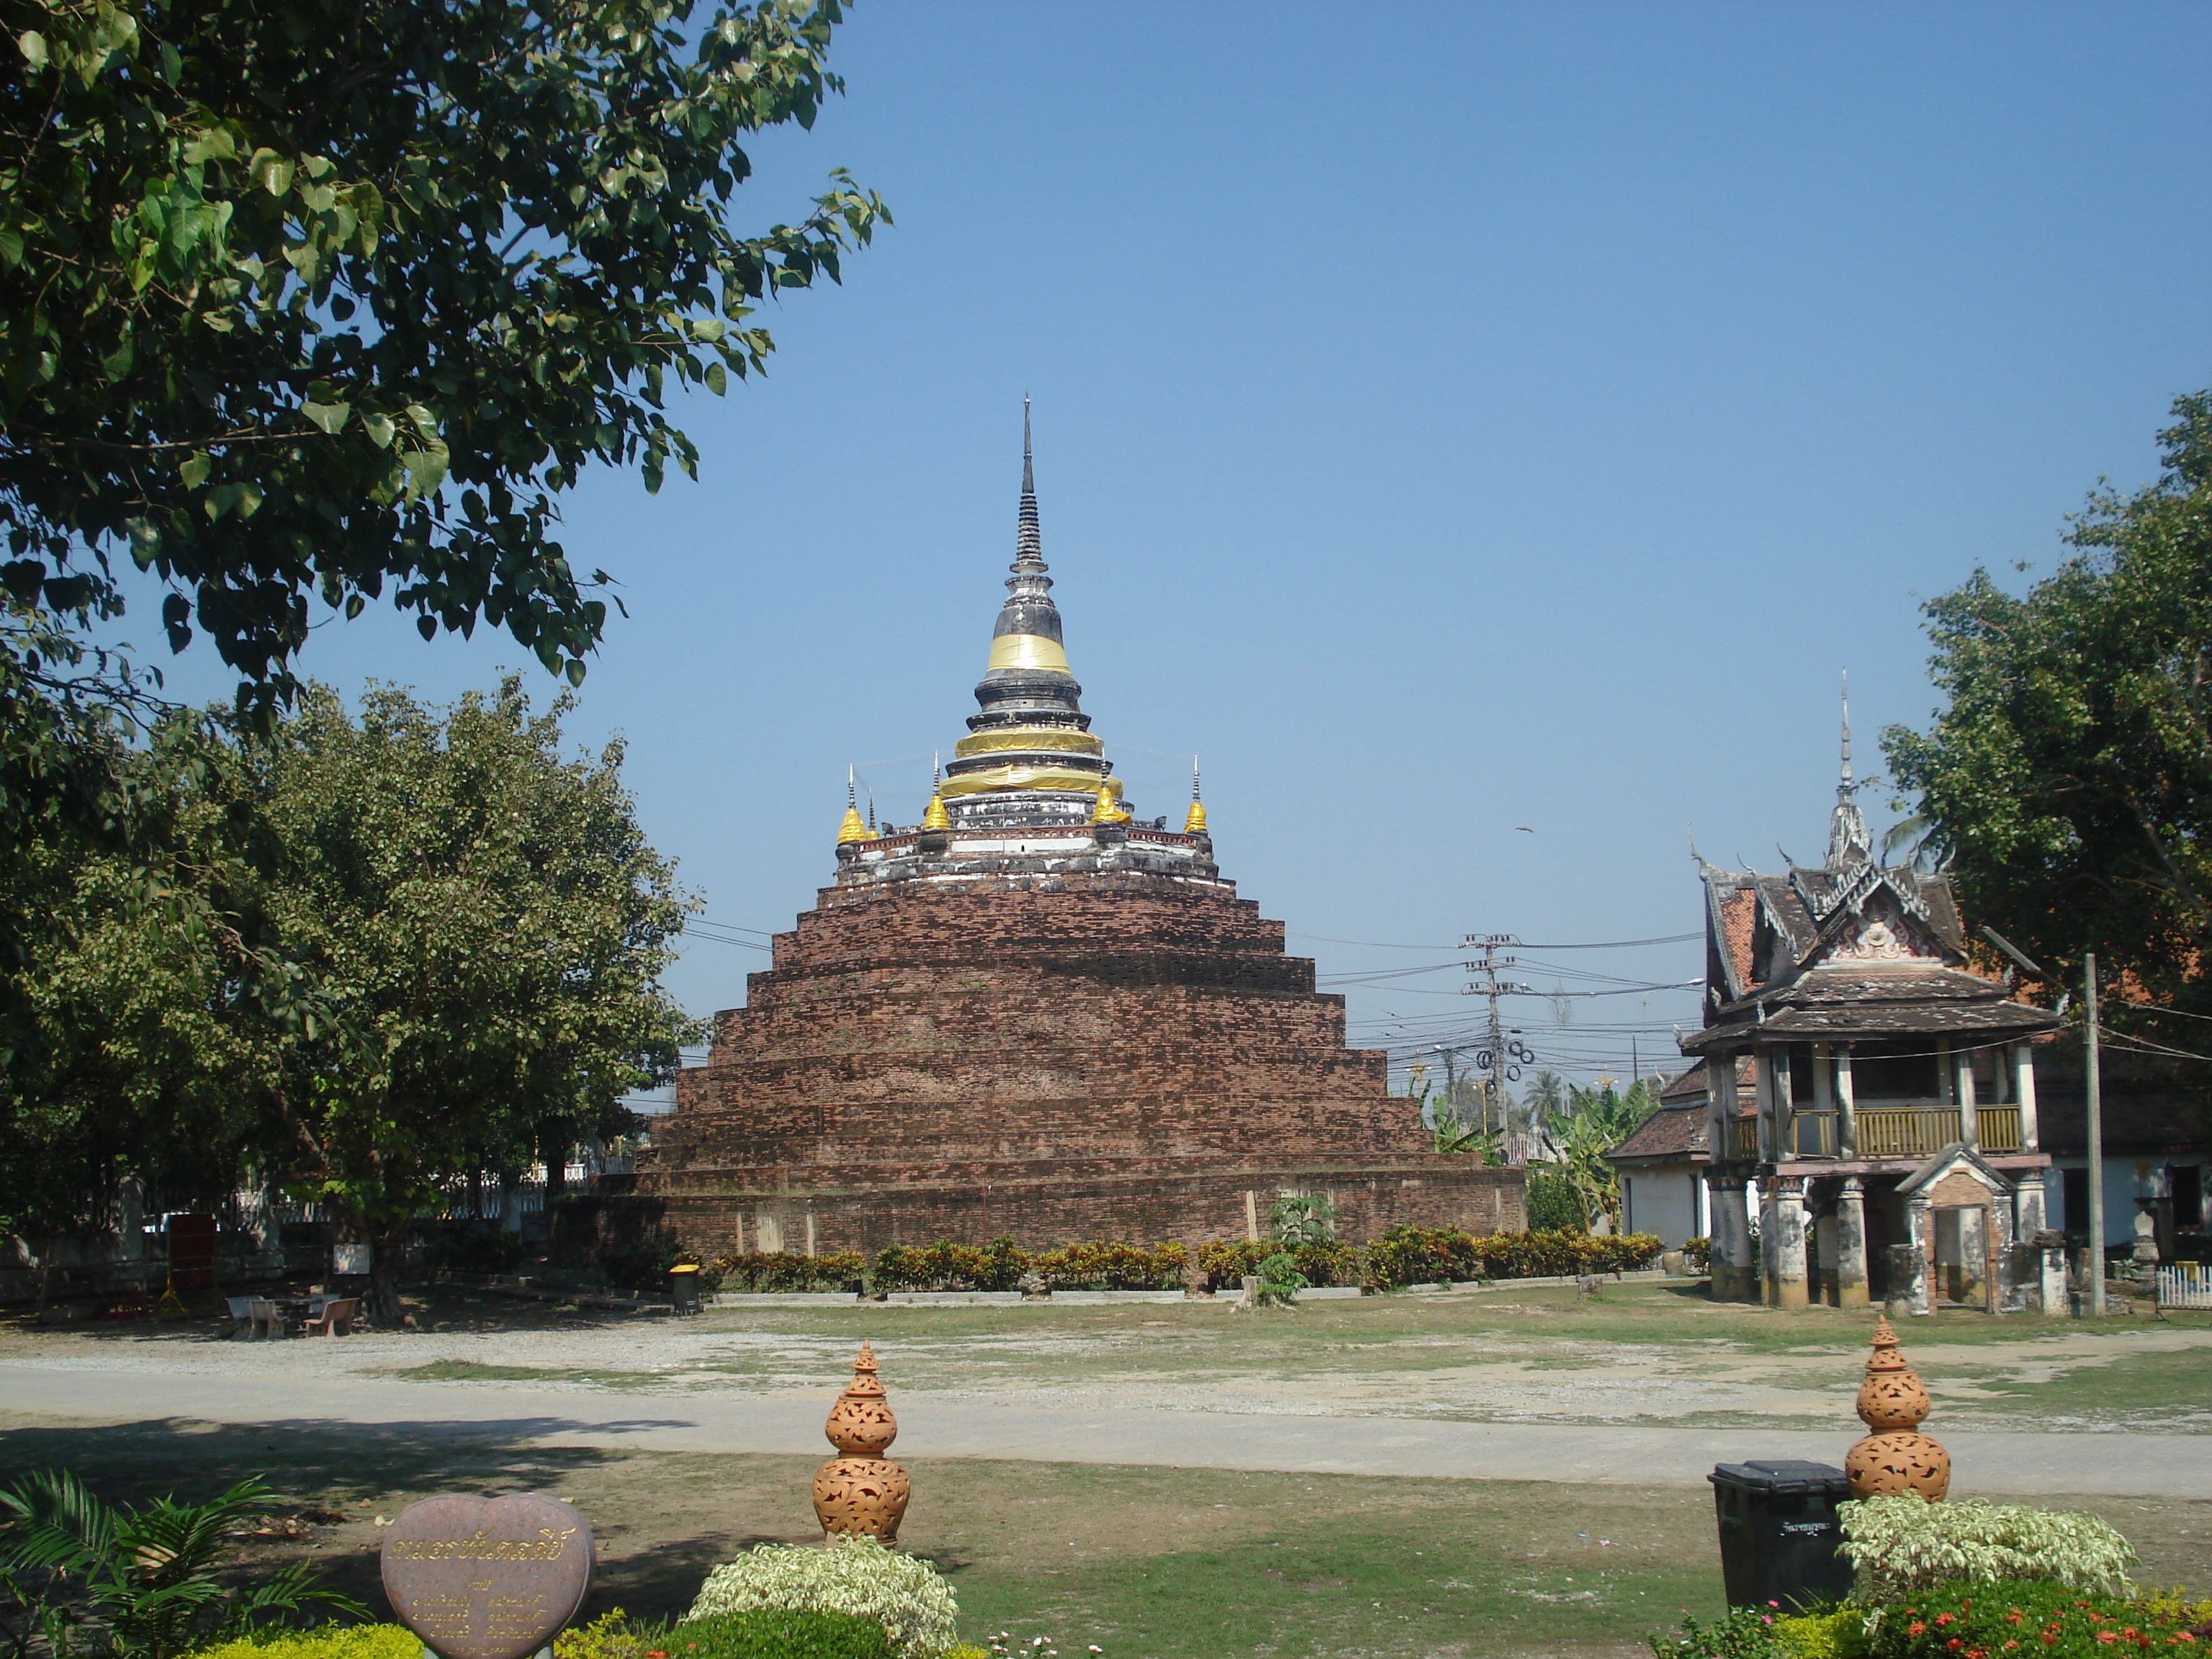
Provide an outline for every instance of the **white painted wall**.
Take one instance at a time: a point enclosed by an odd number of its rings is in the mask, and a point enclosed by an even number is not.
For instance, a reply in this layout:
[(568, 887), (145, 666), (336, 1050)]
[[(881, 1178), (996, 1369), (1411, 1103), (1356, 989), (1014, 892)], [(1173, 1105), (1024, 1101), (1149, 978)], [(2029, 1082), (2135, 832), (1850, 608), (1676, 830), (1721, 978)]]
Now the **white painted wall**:
[(1688, 1237), (1705, 1236), (1702, 1168), (1686, 1161), (1679, 1164), (1645, 1166), (1622, 1170), (1624, 1231), (1656, 1234), (1670, 1248), (1680, 1246)]

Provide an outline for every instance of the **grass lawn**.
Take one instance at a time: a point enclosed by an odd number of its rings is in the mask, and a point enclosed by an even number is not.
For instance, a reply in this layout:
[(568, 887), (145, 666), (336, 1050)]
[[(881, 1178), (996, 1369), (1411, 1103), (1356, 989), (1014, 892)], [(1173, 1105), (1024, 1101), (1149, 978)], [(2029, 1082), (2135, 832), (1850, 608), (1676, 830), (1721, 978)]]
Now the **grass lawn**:
[[(1700, 1490), (1366, 1478), (976, 1461), (910, 1464), (917, 1491), (902, 1543), (935, 1562), (957, 1589), (963, 1634), (1047, 1635), (1066, 1656), (1096, 1642), (1110, 1659), (1198, 1659), (1201, 1656), (1637, 1656), (1646, 1631), (1719, 1608), (1720, 1589), (1711, 1498)], [(311, 1554), (327, 1562), (340, 1585), (376, 1605), (374, 1518), (437, 1491), (544, 1490), (575, 1504), (593, 1524), (601, 1564), (586, 1613), (619, 1604), (639, 1614), (680, 1613), (710, 1566), (755, 1542), (816, 1538), (805, 1492), (816, 1460), (533, 1448), (376, 1429), (309, 1433), (149, 1423), (108, 1428), (17, 1423), (0, 1428), (0, 1479), (66, 1462), (112, 1496), (202, 1498), (248, 1474), (263, 1473), (283, 1494), (298, 1534), (249, 1541), (264, 1559)], [(2146, 1558), (2141, 1580), (2212, 1591), (2212, 1503), (2104, 1499), (2085, 1503), (2119, 1525)]]

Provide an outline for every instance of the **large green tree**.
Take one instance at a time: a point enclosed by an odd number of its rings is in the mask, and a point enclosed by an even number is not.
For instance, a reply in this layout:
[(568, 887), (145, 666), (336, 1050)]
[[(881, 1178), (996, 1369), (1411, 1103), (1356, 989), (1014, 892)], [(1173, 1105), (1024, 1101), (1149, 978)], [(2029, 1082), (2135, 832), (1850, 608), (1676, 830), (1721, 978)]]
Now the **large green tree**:
[(1925, 733), (1892, 726), (1883, 741), (1893, 779), (1915, 797), (1969, 918), (1996, 927), (2055, 973), (2091, 951), (2156, 1001), (2203, 1006), (2212, 988), (2212, 392), (2178, 399), (2174, 425), (2160, 434), (2164, 467), (2156, 483), (2130, 495), (2100, 490), (2068, 534), (2075, 552), (2022, 595), (2008, 592), (1984, 571), (1927, 604), (1934, 681), (1947, 700)]
[(276, 873), (264, 902), (276, 938), (311, 990), (310, 1014), (283, 1028), (269, 1086), (272, 1156), (293, 1189), (325, 1202), (374, 1245), (374, 1313), (397, 1321), (398, 1275), (409, 1222), (470, 1173), (545, 1150), (558, 1160), (580, 1135), (616, 1133), (633, 1126), (621, 1097), (672, 1078), (680, 1048), (697, 1030), (658, 984), (690, 902), (644, 836), (620, 777), (620, 743), (586, 760), (562, 755), (558, 726), (566, 702), (537, 714), (512, 677), (493, 697), (472, 694), (441, 711), (392, 689), (372, 689), (356, 721), (333, 694), (316, 688), (267, 741), (247, 740)]
[(624, 1094), (666, 1081), (695, 1027), (658, 983), (690, 902), (643, 836), (620, 775), (621, 744), (587, 757), (562, 752), (564, 701), (538, 714), (512, 677), (497, 691), (436, 709), (392, 689), (371, 689), (356, 720), (330, 690), (314, 686), (272, 724), (174, 714), (118, 763), (133, 792), (163, 814), (157, 860), (60, 836), (8, 870), (7, 898), (54, 913), (45, 947), (5, 980), (24, 1036), (0, 1099), (0, 1129), (14, 1152), (0, 1164), (0, 1224), (48, 1231), (100, 1222), (118, 1182), (140, 1178), (178, 1201), (216, 1201), (245, 1181), (279, 1185), (326, 1206), (349, 1233), (373, 1244), (374, 1312), (394, 1322), (408, 1224), (477, 1170), (563, 1157), (578, 1138), (630, 1128)]
[(669, 392), (757, 370), (773, 345), (754, 313), (763, 296), (836, 276), (841, 251), (869, 240), (884, 205), (840, 176), (801, 222), (744, 234), (729, 222), (732, 193), (750, 174), (745, 135), (790, 121), (806, 126), (838, 82), (823, 64), (840, 0), (770, 0), (702, 15), (690, 0), (0, 0), (0, 522), (8, 541), (0, 580), (16, 604), (81, 619), (121, 608), (112, 558), (125, 553), (168, 587), (161, 621), (178, 649), (198, 629), (249, 685), (285, 695), (315, 599), (350, 615), (386, 594), (428, 634), (489, 621), (577, 680), (607, 614), (556, 538), (559, 497), (592, 462), (641, 465), (648, 489), (696, 453), (664, 413)]

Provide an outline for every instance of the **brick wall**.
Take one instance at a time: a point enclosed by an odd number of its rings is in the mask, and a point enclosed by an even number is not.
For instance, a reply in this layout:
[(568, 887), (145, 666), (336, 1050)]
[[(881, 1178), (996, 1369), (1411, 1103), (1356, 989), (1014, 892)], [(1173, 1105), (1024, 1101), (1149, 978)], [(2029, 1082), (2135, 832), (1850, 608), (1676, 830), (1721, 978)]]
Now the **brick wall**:
[(1032, 1249), (1089, 1237), (1200, 1240), (1243, 1235), (1248, 1190), (1261, 1214), (1279, 1191), (1334, 1193), (1346, 1237), (1362, 1238), (1404, 1220), (1487, 1231), (1522, 1225), (1520, 1176), (1435, 1156), (1413, 1103), (1389, 1095), (1384, 1054), (1345, 1048), (1343, 999), (1314, 992), (1312, 962), (1284, 954), (1284, 930), (1224, 883), (1121, 872), (1036, 881), (901, 882), (826, 890), (792, 931), (775, 936), (773, 969), (748, 977), (748, 1006), (719, 1014), (708, 1062), (680, 1079), (677, 1109), (640, 1170), (638, 1194), (687, 1244), (723, 1254), (735, 1247), (803, 1249), (808, 1212), (818, 1250), (1011, 1234)]

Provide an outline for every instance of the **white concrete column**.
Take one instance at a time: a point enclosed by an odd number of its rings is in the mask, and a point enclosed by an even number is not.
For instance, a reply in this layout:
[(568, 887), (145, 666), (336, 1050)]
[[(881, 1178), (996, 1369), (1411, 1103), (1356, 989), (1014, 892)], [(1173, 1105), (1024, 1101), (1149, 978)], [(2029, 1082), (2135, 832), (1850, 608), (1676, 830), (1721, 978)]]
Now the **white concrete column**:
[(1791, 1045), (1771, 1046), (1761, 1051), (1768, 1056), (1773, 1128), (1769, 1157), (1778, 1162), (1796, 1157)]
[(1837, 1050), (1835, 1085), (1838, 1114), (1838, 1155), (1845, 1159), (1856, 1157), (1854, 1090), (1850, 1047), (1845, 1043)]
[(1960, 1136), (1965, 1145), (1971, 1148), (1979, 1148), (1978, 1102), (1971, 1048), (1954, 1051), (1953, 1067), (1955, 1078), (1954, 1093), (1958, 1102), (1960, 1117)]
[(2021, 1115), (2023, 1151), (2039, 1151), (2035, 1079), (2032, 1043), (2023, 1041), (2013, 1045), (2016, 1097)]

